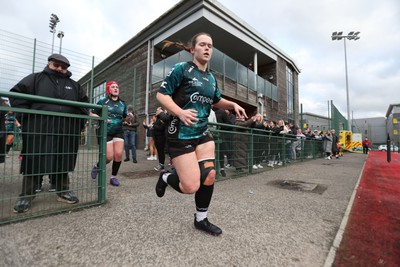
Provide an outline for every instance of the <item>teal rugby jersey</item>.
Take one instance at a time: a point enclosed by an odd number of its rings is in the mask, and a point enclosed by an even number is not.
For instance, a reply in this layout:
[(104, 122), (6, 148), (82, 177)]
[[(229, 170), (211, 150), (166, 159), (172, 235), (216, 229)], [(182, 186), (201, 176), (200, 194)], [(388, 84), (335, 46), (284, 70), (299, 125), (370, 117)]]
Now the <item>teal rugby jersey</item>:
[(14, 131), (14, 125), (16, 120), (15, 116), (8, 113), (5, 116), (5, 121), (8, 122), (5, 127), (5, 129), (7, 132), (11, 132)]
[(161, 85), (159, 89), (160, 94), (170, 95), (176, 104), (185, 110), (190, 109), (197, 110), (197, 123), (189, 127), (180, 121), (178, 117), (174, 117), (170, 122), (168, 129), (169, 136), (173, 138), (184, 139), (193, 139), (198, 138), (207, 134), (207, 125), (212, 103), (220, 102), (221, 94), (214, 76), (209, 72), (202, 71), (192, 62), (182, 62), (174, 65), (174, 66)]
[[(123, 131), (122, 127), (123, 119), (127, 116), (128, 110), (127, 111), (127, 106), (124, 101), (119, 99), (116, 101), (114, 101), (107, 96), (98, 100), (96, 104), (101, 105), (106, 105), (108, 110), (108, 114), (107, 133), (109, 134), (113, 134), (122, 133)], [(101, 113), (101, 109), (95, 109), (94, 108), (93, 113), (98, 114), (100, 117)]]

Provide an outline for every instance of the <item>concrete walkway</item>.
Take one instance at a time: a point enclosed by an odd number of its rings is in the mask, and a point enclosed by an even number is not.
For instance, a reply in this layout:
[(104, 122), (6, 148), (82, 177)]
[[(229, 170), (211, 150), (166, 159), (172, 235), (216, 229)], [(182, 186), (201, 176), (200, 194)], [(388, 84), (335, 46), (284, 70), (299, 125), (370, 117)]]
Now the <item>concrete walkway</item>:
[(294, 164), (245, 177), (224, 180), (216, 183), (213, 200), (209, 212), (210, 221), (221, 227), (224, 233), (218, 237), (212, 237), (193, 228), (194, 196), (178, 194), (169, 187), (163, 199), (156, 197), (154, 187), (158, 177), (157, 171), (150, 171), (156, 165), (156, 161), (147, 161), (144, 151), (138, 151), (138, 165), (131, 162), (123, 163), (120, 172), (121, 187), (107, 186), (107, 203), (98, 207), (11, 224), (0, 227), (0, 266), (281, 266), (323, 266), (327, 258), (362, 170), (366, 157), (362, 154), (346, 154), (343, 158), (330, 160), (320, 159)]

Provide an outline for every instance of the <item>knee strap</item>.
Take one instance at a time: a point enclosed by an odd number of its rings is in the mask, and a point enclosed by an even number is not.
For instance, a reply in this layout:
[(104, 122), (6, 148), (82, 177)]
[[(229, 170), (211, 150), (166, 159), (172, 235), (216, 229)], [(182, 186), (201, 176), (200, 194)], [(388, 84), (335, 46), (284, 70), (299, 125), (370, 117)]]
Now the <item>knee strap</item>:
[(199, 162), (200, 172), (200, 178), (201, 184), (206, 186), (210, 186), (214, 184), (216, 175), (215, 166), (215, 159), (208, 159)]

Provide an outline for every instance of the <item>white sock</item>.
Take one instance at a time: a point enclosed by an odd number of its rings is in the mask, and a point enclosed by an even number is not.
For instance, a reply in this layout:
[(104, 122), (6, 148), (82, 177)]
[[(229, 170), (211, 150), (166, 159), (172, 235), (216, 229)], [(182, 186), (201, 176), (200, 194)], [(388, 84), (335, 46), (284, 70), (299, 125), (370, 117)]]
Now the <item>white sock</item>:
[(196, 211), (196, 221), (199, 222), (205, 219), (206, 217), (207, 219), (207, 211), (203, 212)]
[(162, 176), (162, 180), (166, 183), (167, 183), (167, 180), (168, 176), (172, 173), (164, 173)]

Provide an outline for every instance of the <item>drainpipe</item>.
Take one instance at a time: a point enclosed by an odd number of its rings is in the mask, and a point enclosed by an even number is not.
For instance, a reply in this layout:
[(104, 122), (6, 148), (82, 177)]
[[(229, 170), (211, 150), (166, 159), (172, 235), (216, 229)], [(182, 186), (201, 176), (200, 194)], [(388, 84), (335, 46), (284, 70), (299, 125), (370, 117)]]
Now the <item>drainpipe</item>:
[[(150, 40), (148, 42), (147, 61), (147, 65), (146, 80), (146, 85), (145, 104), (145, 108), (146, 124), (150, 123), (149, 122), (149, 99), (150, 83), (151, 83), (150, 79), (151, 67), (152, 47), (152, 41)], [(145, 145), (148, 146), (148, 142), (146, 134), (145, 137)]]

